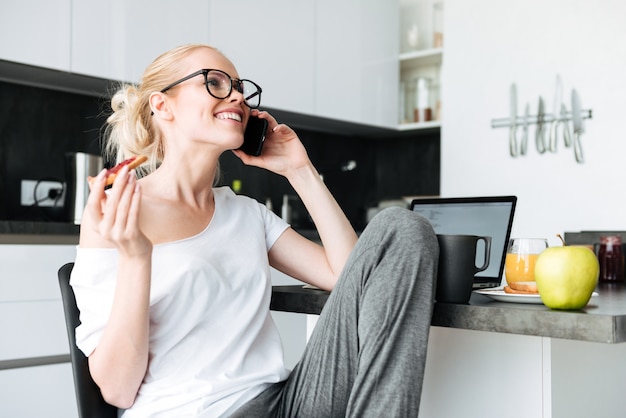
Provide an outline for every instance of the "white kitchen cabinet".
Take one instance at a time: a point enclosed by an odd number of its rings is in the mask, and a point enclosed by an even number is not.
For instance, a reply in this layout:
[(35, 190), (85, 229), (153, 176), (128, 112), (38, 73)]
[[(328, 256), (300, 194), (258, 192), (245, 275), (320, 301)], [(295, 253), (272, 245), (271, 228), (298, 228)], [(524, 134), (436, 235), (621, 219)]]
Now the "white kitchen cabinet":
[(33, 418), (37, 417), (54, 418), (77, 418), (78, 414), (73, 385), (73, 377), (70, 363), (5, 370), (0, 370), (0, 416), (15, 418)]
[(202, 0), (167, 0), (156, 2), (148, 0), (114, 0), (107, 2), (92, 0), (74, 0), (72, 11), (72, 53), (71, 70), (75, 72), (110, 79), (134, 82), (139, 81), (144, 70), (158, 55), (181, 44), (196, 43), (207, 43), (209, 35), (209, 2)]
[[(312, 1), (274, 0), (268, 3), (249, 0), (235, 0), (228, 2), (192, 0), (154, 2), (149, 0), (113, 0), (106, 2), (91, 0), (56, 0), (52, 2), (18, 2), (2, 8), (3, 16), (11, 16), (0, 29), (4, 39), (18, 39), (0, 45), (0, 58), (107, 79), (138, 82), (146, 66), (161, 53), (178, 45), (189, 43), (210, 43), (224, 52), (236, 65), (240, 77), (252, 79), (263, 87), (263, 106), (294, 112), (352, 122), (391, 127), (396, 126), (398, 110), (398, 51), (397, 26), (398, 0), (322, 0)], [(45, 16), (39, 20), (31, 16)]]
[(623, 389), (626, 383), (626, 343), (601, 343), (566, 339), (481, 331), (433, 326), (430, 333), (419, 417), (508, 418), (571, 418), (586, 417), (621, 418), (626, 416), (626, 406), (623, 400)]
[[(550, 393), (549, 379), (543, 386), (544, 379), (549, 376), (549, 360), (543, 358), (550, 355), (549, 346), (549, 338), (477, 331), (443, 327), (431, 327), (419, 415), (420, 418), (441, 417), (485, 418), (501, 417), (514, 418), (552, 418), (549, 413), (544, 415), (544, 402)], [(511, 402), (509, 394), (523, 391), (523, 402)]]
[[(398, 51), (397, 44), (397, 0), (324, 0), (310, 1), (277, 0), (270, 2), (259, 2), (252, 0), (238, 0), (227, 3), (213, 2), (211, 6), (211, 43), (219, 48), (235, 63), (241, 77), (250, 78), (263, 87), (262, 106), (347, 121), (386, 126), (397, 126)], [(232, 21), (223, 17), (231, 13), (235, 9), (240, 23), (235, 27)]]
[(70, 13), (72, 0), (23, 0), (19, 1), (4, 1), (0, 7), (0, 15), (2, 19), (0, 26), (0, 59), (38, 66), (67, 71), (70, 67), (70, 38), (71, 34)]
[(72, 52), (71, 67), (72, 72), (115, 80), (128, 80), (128, 75), (126, 57), (126, 25), (127, 17), (124, 10), (125, 4), (121, 1), (115, 0), (107, 2), (91, 0), (78, 0), (73, 2), (71, 13), (72, 19), (72, 31), (71, 48)]
[[(0, 303), (0, 331), (3, 341), (0, 347), (0, 361), (68, 354), (69, 350), (66, 328), (64, 320), (62, 304), (60, 300), (41, 300), (37, 301), (26, 301), (4, 302)], [(50, 281), (56, 281), (53, 275)]]
[(235, 65), (241, 78), (251, 79), (262, 87), (262, 107), (268, 107), (308, 114), (314, 113), (315, 83), (315, 33), (316, 27), (315, 2), (303, 0), (274, 0), (270, 2), (261, 2), (254, 0), (232, 0), (228, 2), (211, 2), (210, 41), (212, 45), (220, 49)]
[(57, 417), (61, 418), (77, 416), (70, 362), (54, 364), (4, 369), (8, 363), (36, 364), (40, 360), (45, 363), (52, 358), (69, 354), (69, 348), (57, 272), (62, 265), (75, 259), (75, 245), (7, 245), (0, 245), (0, 332), (2, 340), (0, 347), (0, 416), (13, 417)]
[(398, 101), (398, 34), (397, 26), (398, 0), (318, 0), (316, 13), (315, 88), (315, 115), (366, 124), (390, 127), (397, 127)]

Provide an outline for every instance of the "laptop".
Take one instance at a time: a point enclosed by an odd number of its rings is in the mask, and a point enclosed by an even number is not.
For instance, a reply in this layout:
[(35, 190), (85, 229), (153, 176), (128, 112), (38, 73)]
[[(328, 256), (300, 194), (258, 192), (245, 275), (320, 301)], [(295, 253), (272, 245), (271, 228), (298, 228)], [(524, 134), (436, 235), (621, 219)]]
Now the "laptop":
[[(436, 234), (460, 234), (486, 236), (492, 237), (489, 267), (484, 271), (476, 274), (473, 289), (501, 286), (507, 247), (511, 232), (517, 198), (516, 196), (494, 196), (489, 197), (426, 198), (412, 200), (410, 209), (423, 215), (431, 222)], [(477, 259), (481, 258), (481, 247), (485, 245), (480, 241)], [(476, 262), (482, 264), (481, 259)]]

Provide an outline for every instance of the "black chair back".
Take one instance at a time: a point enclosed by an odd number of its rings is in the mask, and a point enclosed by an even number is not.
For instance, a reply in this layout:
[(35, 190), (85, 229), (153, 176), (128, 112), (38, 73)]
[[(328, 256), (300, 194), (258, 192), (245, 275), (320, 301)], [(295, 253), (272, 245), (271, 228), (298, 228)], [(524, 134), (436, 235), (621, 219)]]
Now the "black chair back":
[(98, 387), (91, 377), (89, 370), (88, 360), (76, 345), (75, 336), (75, 328), (80, 324), (79, 317), (79, 311), (77, 307), (74, 293), (69, 283), (71, 272), (75, 263), (69, 263), (62, 266), (58, 272), (58, 278), (61, 291), (66, 323), (74, 381), (79, 417), (84, 418), (117, 418), (117, 408), (105, 402)]

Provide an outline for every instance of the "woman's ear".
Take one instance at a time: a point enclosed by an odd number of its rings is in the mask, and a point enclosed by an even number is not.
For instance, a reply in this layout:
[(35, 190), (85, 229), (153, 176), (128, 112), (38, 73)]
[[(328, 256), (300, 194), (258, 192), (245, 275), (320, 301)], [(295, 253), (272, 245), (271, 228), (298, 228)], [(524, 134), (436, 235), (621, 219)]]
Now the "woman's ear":
[(166, 100), (164, 93), (159, 92), (155, 92), (150, 95), (149, 99), (149, 103), (153, 114), (163, 119), (167, 119), (171, 118), (171, 114), (170, 109)]

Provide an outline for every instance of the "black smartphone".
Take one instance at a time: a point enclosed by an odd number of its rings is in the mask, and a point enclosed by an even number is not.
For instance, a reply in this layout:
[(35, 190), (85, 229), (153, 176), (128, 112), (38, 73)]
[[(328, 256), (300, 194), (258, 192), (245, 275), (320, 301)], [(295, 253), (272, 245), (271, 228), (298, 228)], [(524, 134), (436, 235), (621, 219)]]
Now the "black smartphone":
[(267, 120), (259, 118), (251, 115), (244, 133), (244, 141), (240, 149), (246, 153), (253, 156), (257, 156), (261, 154), (266, 135), (268, 124)]

